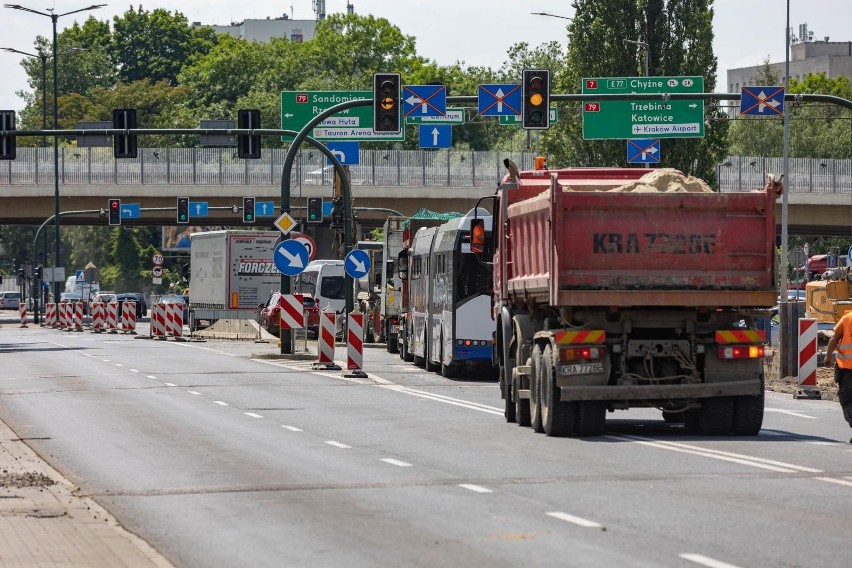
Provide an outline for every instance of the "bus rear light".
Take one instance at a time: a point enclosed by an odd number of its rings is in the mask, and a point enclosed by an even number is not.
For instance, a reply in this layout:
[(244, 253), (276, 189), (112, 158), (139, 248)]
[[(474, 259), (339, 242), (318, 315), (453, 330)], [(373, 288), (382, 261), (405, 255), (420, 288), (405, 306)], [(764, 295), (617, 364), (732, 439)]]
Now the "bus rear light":
[(604, 352), (603, 348), (595, 346), (588, 346), (586, 347), (581, 347), (561, 348), (559, 351), (560, 361), (592, 360), (601, 359), (603, 356)]
[(765, 353), (764, 346), (760, 345), (736, 345), (732, 346), (720, 346), (718, 349), (718, 359), (742, 359), (763, 358)]
[(479, 340), (461, 339), (457, 339), (457, 346), (468, 346), (466, 347), (475, 346), (473, 347), (480, 346), (485, 346), (490, 344), (491, 342), (487, 340)]

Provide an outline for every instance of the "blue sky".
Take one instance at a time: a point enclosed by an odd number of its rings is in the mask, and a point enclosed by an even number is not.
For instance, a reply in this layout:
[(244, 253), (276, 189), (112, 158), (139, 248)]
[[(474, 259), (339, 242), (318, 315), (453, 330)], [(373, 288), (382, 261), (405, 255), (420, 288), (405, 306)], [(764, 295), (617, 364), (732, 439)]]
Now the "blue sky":
[[(568, 17), (572, 15), (571, 1), (565, 0), (351, 0), (357, 13), (386, 17), (406, 34), (416, 36), (419, 53), (442, 64), (450, 64), (460, 60), (470, 65), (501, 66), (511, 44), (523, 41), (535, 46), (554, 39), (565, 45), (565, 19), (532, 15), (531, 12), (545, 12)], [(760, 64), (768, 55), (772, 61), (783, 61), (786, 13), (786, 0), (715, 0), (714, 49), (719, 61), (719, 84), (724, 86), (726, 69)], [(296, 19), (312, 19), (312, 0), (271, 1), (267, 0), (196, 0), (164, 1), (148, 0), (142, 3), (147, 11), (159, 7), (182, 11), (190, 20), (211, 24), (226, 24), (248, 18), (280, 17), (284, 12)], [(797, 33), (799, 24), (806, 22), (817, 40), (829, 36), (832, 41), (852, 41), (852, 0), (790, 0), (790, 24)], [(32, 52), (35, 35), (50, 36), (51, 26), (49, 18), (1, 7), (5, 31), (0, 42), (0, 47), (9, 47)], [(0, 109), (22, 110), (23, 102), (14, 92), (27, 87), (19, 55), (0, 52)], [(84, 0), (41, 0), (37, 2), (19, 0), (20, 4), (40, 11), (54, 6), (60, 14), (90, 5)], [(130, 3), (109, 1), (108, 7), (92, 12), (100, 19), (108, 19), (127, 10)], [(345, 12), (347, 0), (326, 0), (326, 13)], [(59, 19), (59, 29), (73, 23), (74, 15)]]

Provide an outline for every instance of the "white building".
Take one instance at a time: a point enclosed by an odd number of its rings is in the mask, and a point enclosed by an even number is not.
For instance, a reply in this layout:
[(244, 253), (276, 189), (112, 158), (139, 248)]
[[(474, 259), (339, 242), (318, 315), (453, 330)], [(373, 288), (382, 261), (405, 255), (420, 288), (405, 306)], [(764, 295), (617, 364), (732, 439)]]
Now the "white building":
[(220, 34), (226, 34), (249, 41), (267, 42), (274, 37), (279, 37), (300, 42), (308, 41), (314, 38), (316, 33), (316, 20), (292, 20), (285, 14), (279, 18), (249, 19), (239, 22), (233, 22), (229, 25), (206, 25), (199, 22), (193, 22), (193, 27), (209, 27)]

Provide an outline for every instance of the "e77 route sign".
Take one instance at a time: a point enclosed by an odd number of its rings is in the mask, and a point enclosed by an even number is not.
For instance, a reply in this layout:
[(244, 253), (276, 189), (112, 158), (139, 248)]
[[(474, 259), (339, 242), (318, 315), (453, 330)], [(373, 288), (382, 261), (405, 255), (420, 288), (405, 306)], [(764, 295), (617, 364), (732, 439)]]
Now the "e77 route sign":
[[(599, 101), (586, 101), (583, 105), (583, 139), (692, 138), (704, 136), (704, 105), (702, 100), (654, 100), (616, 101), (603, 99)], [(702, 93), (704, 88), (703, 77), (689, 76), (685, 77), (633, 77), (589, 78), (583, 79), (582, 94)]]
[[(290, 91), (281, 93), (281, 129), (299, 131), (312, 119), (329, 108), (350, 100), (369, 99), (373, 97), (372, 91)], [(314, 128), (311, 134), (314, 139), (326, 141), (332, 140), (349, 141), (400, 141), (405, 139), (404, 126), (400, 133), (373, 133), (373, 106), (369, 105), (349, 109), (327, 118)], [(287, 137), (281, 138), (285, 141), (291, 140)]]

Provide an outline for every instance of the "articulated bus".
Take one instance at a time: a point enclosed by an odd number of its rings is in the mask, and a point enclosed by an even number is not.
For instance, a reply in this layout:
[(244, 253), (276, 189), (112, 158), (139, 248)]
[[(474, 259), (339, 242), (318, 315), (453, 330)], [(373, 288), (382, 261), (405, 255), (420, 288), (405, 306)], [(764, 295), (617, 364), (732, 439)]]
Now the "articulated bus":
[(471, 225), (474, 217), (485, 230), (485, 240), (492, 229), (492, 215), (481, 207), (437, 227), (421, 228), (415, 235), (412, 246), (401, 254), (411, 257), (401, 260), (401, 265), (407, 261), (408, 267), (409, 316), (405, 320), (404, 339), (406, 351), (414, 357), (414, 363), (429, 370), (440, 368), (443, 376), (450, 378), (460, 373), (464, 367), (477, 367), (485, 374), (492, 376), (492, 337), (495, 327), (491, 309), (492, 270), (484, 251), (471, 247)]

